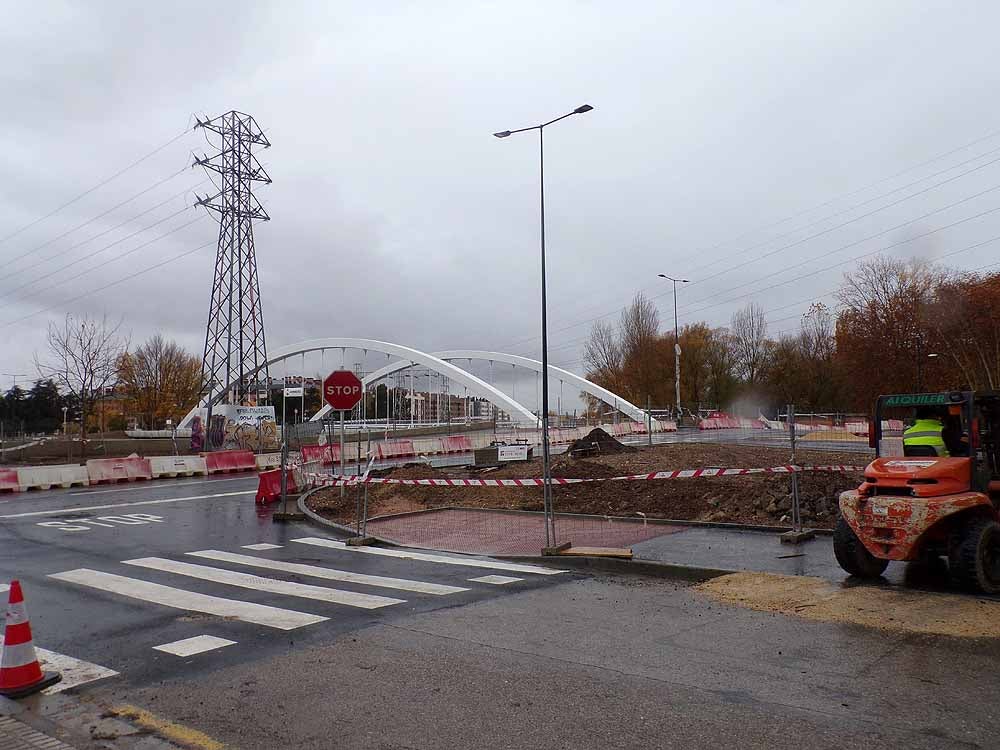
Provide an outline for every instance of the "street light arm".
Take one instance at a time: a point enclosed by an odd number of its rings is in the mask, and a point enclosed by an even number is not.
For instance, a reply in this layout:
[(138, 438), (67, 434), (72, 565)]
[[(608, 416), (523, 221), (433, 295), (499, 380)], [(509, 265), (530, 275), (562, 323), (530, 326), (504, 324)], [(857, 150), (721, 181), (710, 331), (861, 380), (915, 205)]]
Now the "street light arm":
[(589, 105), (582, 105), (574, 110), (561, 116), (544, 123), (538, 125), (512, 130), (498, 132), (493, 135), (499, 138), (505, 138), (514, 134), (535, 130), (540, 130), (545, 127), (576, 114), (582, 114), (590, 111), (594, 108)]

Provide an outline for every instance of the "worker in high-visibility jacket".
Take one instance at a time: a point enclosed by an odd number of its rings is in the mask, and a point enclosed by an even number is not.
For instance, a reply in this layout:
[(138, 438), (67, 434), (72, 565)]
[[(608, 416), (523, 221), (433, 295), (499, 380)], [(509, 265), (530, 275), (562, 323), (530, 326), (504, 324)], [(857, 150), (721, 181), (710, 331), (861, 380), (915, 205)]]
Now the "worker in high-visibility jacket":
[(946, 442), (943, 435), (945, 427), (943, 421), (935, 410), (931, 407), (916, 407), (916, 418), (913, 425), (906, 430), (903, 435), (904, 455), (908, 446), (931, 446), (939, 457), (946, 457), (950, 455)]

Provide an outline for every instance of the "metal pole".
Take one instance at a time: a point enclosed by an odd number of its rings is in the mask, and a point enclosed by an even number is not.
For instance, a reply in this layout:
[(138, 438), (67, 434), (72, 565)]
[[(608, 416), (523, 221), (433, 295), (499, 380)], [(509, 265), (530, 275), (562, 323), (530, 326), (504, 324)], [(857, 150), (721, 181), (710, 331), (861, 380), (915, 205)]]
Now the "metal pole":
[[(793, 528), (795, 532), (801, 532), (801, 519), (798, 480), (798, 473), (793, 471), (791, 478), (792, 502), (792, 516)], [(790, 458), (790, 462), (793, 468), (795, 465), (795, 447), (796, 443), (795, 426), (795, 415), (794, 404), (787, 404), (787, 418), (789, 426), (791, 453)]]
[(539, 127), (540, 185), (540, 250), (541, 272), (541, 346), (542, 368), (542, 437), (543, 459), (543, 504), (546, 527), (546, 547), (555, 546), (556, 542), (551, 490), (550, 459), (550, 451), (548, 431), (548, 350), (547, 325), (547, 297), (545, 253), (545, 209), (544, 186), (544, 154), (543, 127)]
[[(345, 461), (345, 413), (342, 409), (340, 412), (340, 472), (341, 476), (346, 476)], [(345, 486), (341, 483), (341, 497), (343, 498), (345, 494)]]
[(650, 396), (647, 395), (647, 407), (646, 411), (647, 419), (647, 426), (648, 444), (651, 448), (652, 444), (652, 426), (651, 407), (651, 403)]
[(677, 311), (677, 281), (673, 279), (674, 320), (675, 326), (675, 400), (678, 420), (680, 420), (681, 410), (680, 379), (680, 362), (681, 352), (679, 344), (678, 316)]

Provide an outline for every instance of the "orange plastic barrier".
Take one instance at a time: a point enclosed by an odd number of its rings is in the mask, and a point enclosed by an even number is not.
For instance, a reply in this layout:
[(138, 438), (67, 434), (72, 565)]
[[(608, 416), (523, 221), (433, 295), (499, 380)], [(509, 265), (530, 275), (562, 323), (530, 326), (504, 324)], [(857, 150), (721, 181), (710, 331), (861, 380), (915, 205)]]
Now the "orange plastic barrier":
[(254, 452), (246, 450), (228, 450), (201, 454), (205, 458), (208, 474), (250, 471), (257, 470)]
[(152, 480), (152, 471), (149, 459), (135, 456), (125, 458), (90, 459), (86, 463), (87, 474), (91, 484), (108, 483), (114, 483), (121, 481)]
[(339, 444), (329, 444), (324, 446), (314, 445), (306, 445), (302, 446), (301, 451), (302, 462), (320, 461), (324, 465), (330, 465), (340, 460), (340, 448)]
[(18, 480), (17, 469), (8, 469), (4, 468), (0, 470), (0, 492), (16, 492), (20, 491), (20, 486)]
[(443, 453), (460, 453), (471, 452), (473, 449), (471, 440), (468, 436), (462, 435), (456, 436), (447, 436), (441, 439), (441, 448)]
[[(271, 471), (260, 472), (258, 489), (256, 495), (256, 504), (265, 504), (279, 500), (281, 495), (281, 469), (269, 470)], [(287, 470), (286, 490), (289, 494), (299, 492), (294, 471)]]
[(395, 440), (381, 441), (378, 445), (378, 455), (380, 459), (416, 456), (413, 446), (413, 441), (408, 439)]

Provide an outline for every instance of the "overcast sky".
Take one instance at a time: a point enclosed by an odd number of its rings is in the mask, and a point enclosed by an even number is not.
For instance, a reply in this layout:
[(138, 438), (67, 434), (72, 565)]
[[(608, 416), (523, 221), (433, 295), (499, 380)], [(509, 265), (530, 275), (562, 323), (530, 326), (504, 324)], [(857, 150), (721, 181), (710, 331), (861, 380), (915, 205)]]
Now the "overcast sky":
[[(891, 254), (936, 259), (970, 270), (996, 261), (1000, 242), (961, 251), (1000, 234), (1000, 211), (969, 219), (999, 206), (1000, 147), (996, 42), (1000, 5), (989, 2), (448, 2), (8, 3), (0, 34), (0, 90), (3, 96), (0, 252), (0, 372), (32, 375), (47, 324), (69, 312), (121, 318), (135, 342), (159, 330), (201, 354), (210, 289), (216, 225), (192, 200), (210, 189), (201, 170), (187, 169), (192, 153), (212, 152), (201, 131), (188, 133), (130, 170), (24, 231), (18, 231), (190, 128), (194, 118), (236, 109), (253, 114), (274, 145), (260, 155), (275, 182), (257, 191), (273, 220), (255, 228), (269, 349), (324, 335), (375, 338), (425, 349), (478, 348), (538, 356), (538, 148), (534, 133), (497, 140), (491, 132), (536, 124), (589, 102), (596, 109), (546, 130), (546, 187), (552, 363), (582, 372), (580, 348), (593, 317), (619, 310), (639, 289), (657, 297), (664, 330), (672, 328), (671, 299), (657, 272), (693, 279), (680, 295), (680, 321), (726, 325), (734, 310), (753, 299), (768, 311), (772, 336), (796, 328), (796, 316), (837, 287), (852, 258), (892, 245)], [(89, 296), (89, 292), (188, 251), (181, 260)]]

